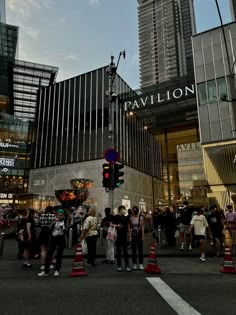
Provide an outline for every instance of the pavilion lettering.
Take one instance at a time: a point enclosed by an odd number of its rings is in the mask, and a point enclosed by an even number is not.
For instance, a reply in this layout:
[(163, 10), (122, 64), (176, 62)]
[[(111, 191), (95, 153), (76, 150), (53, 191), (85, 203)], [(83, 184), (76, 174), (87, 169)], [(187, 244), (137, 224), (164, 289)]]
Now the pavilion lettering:
[(160, 104), (168, 101), (180, 99), (184, 97), (186, 97), (190, 95), (195, 95), (195, 85), (193, 84), (189, 87), (190, 86), (186, 86), (183, 88), (177, 88), (173, 90), (167, 90), (166, 92), (149, 95), (135, 100), (126, 101), (124, 104), (124, 109), (125, 111), (130, 110), (137, 110), (143, 107), (158, 104)]

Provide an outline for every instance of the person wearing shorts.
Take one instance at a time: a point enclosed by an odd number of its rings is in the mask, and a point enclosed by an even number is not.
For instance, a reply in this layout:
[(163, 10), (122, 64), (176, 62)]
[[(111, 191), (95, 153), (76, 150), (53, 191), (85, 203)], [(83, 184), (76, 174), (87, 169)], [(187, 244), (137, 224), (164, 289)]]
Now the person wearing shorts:
[(206, 233), (206, 229), (208, 229), (209, 234), (212, 238), (211, 234), (206, 217), (201, 213), (203, 213), (202, 209), (198, 208), (196, 209), (197, 213), (197, 214), (193, 216), (193, 217), (190, 223), (190, 230), (191, 232), (194, 228), (194, 240), (199, 242), (200, 255), (200, 259), (202, 262), (206, 261), (205, 254), (205, 245)]
[(183, 203), (183, 207), (180, 211), (179, 220), (180, 221), (179, 228), (181, 242), (181, 246), (180, 249), (183, 250), (184, 250), (184, 246), (185, 238), (186, 235), (186, 244), (191, 251), (192, 247), (192, 244), (191, 246), (192, 240), (192, 235), (190, 231), (190, 224), (192, 217), (192, 209), (189, 208), (188, 201), (184, 201)]

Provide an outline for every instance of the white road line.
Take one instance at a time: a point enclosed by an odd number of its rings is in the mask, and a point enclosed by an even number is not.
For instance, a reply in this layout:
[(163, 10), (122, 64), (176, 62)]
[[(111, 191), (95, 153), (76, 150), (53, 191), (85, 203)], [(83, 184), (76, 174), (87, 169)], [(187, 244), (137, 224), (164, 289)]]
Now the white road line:
[(162, 280), (159, 278), (146, 278), (149, 282), (162, 297), (174, 310), (177, 314), (182, 315), (202, 315), (192, 307), (184, 300)]

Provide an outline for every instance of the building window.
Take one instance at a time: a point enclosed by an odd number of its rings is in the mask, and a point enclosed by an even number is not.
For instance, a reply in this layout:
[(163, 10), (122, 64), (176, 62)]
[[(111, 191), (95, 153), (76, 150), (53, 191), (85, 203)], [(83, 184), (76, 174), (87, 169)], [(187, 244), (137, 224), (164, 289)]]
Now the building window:
[(198, 84), (198, 90), (199, 104), (200, 106), (205, 105), (207, 104), (207, 100), (206, 85), (205, 83), (200, 83), (202, 84)]
[(226, 82), (225, 78), (220, 78), (218, 79), (217, 80), (217, 85), (219, 98), (226, 96), (227, 96), (227, 93)]
[(208, 98), (208, 104), (217, 102), (217, 97), (216, 84), (215, 80), (211, 80), (213, 81), (209, 81), (207, 82)]

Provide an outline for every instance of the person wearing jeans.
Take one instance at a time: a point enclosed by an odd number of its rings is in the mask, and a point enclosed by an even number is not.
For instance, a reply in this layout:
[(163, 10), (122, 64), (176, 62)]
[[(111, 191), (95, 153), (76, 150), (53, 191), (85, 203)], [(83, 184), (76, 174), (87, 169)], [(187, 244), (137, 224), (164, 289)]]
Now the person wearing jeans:
[(52, 258), (55, 251), (56, 250), (57, 250), (56, 259), (56, 263), (55, 267), (54, 276), (59, 276), (59, 272), (61, 268), (63, 252), (65, 247), (65, 230), (66, 232), (64, 217), (64, 210), (60, 208), (57, 212), (57, 214), (56, 221), (50, 226), (51, 235), (48, 247), (48, 251), (46, 256), (45, 269), (40, 273), (37, 275), (40, 277), (48, 276), (49, 274), (49, 270)]
[(129, 237), (131, 237), (131, 246), (132, 254), (133, 270), (137, 270), (137, 255), (136, 251), (138, 247), (139, 259), (139, 269), (141, 270), (145, 269), (143, 267), (143, 247), (144, 231), (144, 227), (143, 218), (139, 213), (139, 209), (136, 205), (132, 208), (132, 212), (134, 214), (130, 217), (129, 222)]
[(124, 206), (122, 204), (118, 209), (118, 215), (114, 216), (114, 220), (113, 222), (115, 225), (117, 229), (117, 239), (115, 245), (116, 243), (117, 255), (117, 271), (121, 272), (123, 270), (122, 266), (121, 257), (121, 252), (123, 249), (123, 254), (125, 265), (125, 270), (128, 272), (132, 271), (131, 270), (129, 266), (128, 249), (128, 228), (129, 220), (127, 216), (125, 216), (126, 211)]

